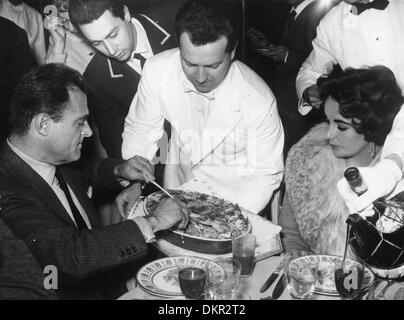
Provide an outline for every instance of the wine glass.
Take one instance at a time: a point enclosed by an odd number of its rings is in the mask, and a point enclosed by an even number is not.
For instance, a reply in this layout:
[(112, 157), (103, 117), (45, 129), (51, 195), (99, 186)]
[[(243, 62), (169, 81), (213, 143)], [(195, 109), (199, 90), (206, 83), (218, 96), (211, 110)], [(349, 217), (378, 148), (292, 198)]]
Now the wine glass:
[(349, 300), (356, 299), (360, 293), (362, 288), (363, 281), (364, 275), (364, 264), (362, 263), (352, 261), (343, 259), (343, 260), (335, 262), (334, 271), (335, 285), (338, 292), (342, 299)]

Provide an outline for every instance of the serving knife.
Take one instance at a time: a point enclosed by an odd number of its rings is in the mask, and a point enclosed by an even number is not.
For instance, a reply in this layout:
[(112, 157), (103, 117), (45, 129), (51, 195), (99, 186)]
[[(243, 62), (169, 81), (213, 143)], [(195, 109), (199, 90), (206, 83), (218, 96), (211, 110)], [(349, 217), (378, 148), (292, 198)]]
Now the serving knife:
[(283, 257), (273, 273), (270, 276), (264, 283), (260, 289), (260, 293), (262, 293), (267, 290), (278, 277), (284, 266), (284, 262)]
[(176, 198), (165, 189), (156, 182), (152, 180), (149, 180), (147, 181), (153, 184), (157, 187), (167, 195), (171, 198), (174, 199)]
[(285, 273), (282, 273), (282, 275), (276, 285), (272, 293), (272, 299), (276, 300), (277, 299), (281, 296), (285, 289), (286, 285), (286, 277)]

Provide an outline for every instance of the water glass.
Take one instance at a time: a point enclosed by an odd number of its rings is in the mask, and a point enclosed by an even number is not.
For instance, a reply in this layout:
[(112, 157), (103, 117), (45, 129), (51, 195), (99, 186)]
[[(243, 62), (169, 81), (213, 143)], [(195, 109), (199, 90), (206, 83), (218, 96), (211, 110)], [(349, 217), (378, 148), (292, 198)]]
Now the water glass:
[(244, 236), (232, 239), (232, 250), (233, 258), (237, 260), (241, 263), (241, 277), (252, 275), (254, 267), (254, 262), (256, 242), (256, 236), (252, 234), (246, 234)]
[(218, 264), (223, 268), (225, 272), (225, 276), (221, 279), (212, 279), (207, 282), (205, 286), (205, 300), (232, 300), (236, 299), (240, 276), (241, 270), (241, 265), (239, 261), (232, 258), (228, 258), (224, 259), (217, 259), (213, 261)]
[(287, 272), (288, 283), (288, 287), (291, 296), (297, 299), (306, 299), (310, 297), (313, 293), (315, 288), (315, 284), (317, 276), (319, 263), (319, 259), (316, 257), (307, 261), (302, 265), (295, 267), (291, 268), (290, 263)]

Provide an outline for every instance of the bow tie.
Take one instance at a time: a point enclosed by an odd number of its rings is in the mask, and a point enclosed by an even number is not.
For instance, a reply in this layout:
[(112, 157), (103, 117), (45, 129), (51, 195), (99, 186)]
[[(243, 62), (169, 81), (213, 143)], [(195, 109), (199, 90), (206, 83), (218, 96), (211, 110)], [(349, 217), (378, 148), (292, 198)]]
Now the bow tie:
[(374, 0), (373, 2), (365, 3), (355, 3), (351, 5), (357, 8), (357, 15), (359, 15), (364, 11), (368, 9), (372, 9), (383, 10), (388, 6), (389, 2), (388, 0)]

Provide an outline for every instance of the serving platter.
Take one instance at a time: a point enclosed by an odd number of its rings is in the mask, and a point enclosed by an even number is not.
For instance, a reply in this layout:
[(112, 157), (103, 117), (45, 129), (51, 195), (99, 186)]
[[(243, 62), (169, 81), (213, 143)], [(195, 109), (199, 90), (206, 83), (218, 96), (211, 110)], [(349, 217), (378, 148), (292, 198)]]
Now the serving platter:
[[(295, 259), (290, 262), (289, 267), (291, 269), (299, 270), (302, 266), (315, 259), (319, 259), (319, 264), (316, 283), (314, 293), (322, 295), (337, 296), (339, 295), (337, 291), (335, 286), (334, 273), (334, 269), (336, 264), (342, 262), (343, 258), (338, 256), (326, 255), (308, 255), (306, 256), (302, 256)], [(374, 276), (372, 272), (366, 267), (365, 268), (362, 289), (367, 289), (374, 280)], [(347, 258), (345, 264), (350, 265), (355, 264), (359, 266), (359, 262)]]
[(137, 272), (136, 279), (139, 286), (145, 291), (151, 294), (162, 297), (183, 297), (179, 284), (178, 275), (179, 268), (188, 267), (195, 267), (204, 269), (207, 267), (210, 271), (212, 277), (216, 277), (220, 279), (225, 276), (225, 271), (220, 265), (212, 261), (198, 257), (188, 256), (178, 256), (174, 257), (169, 257), (156, 260), (145, 265)]
[[(216, 225), (217, 219), (221, 219), (225, 214), (241, 217), (235, 220), (244, 226), (237, 230), (237, 235), (231, 234), (231, 228), (224, 224), (214, 226), (213, 228), (228, 228), (223, 233), (222, 238), (216, 238), (200, 235), (195, 235), (176, 229), (172, 229), (160, 232), (159, 237), (179, 247), (201, 253), (212, 254), (225, 254), (231, 252), (231, 239), (241, 237), (252, 230), (252, 226), (247, 217), (243, 214), (238, 206), (217, 197), (194, 191), (174, 190), (169, 190), (176, 196), (186, 195), (191, 203), (186, 203), (191, 211), (191, 219), (196, 216), (196, 221), (199, 221), (198, 215), (203, 218), (209, 214), (209, 207), (218, 214), (215, 219), (209, 219), (202, 221), (201, 225), (208, 224)], [(159, 191), (147, 196), (144, 202), (144, 212), (149, 215), (157, 203), (161, 201), (167, 196)], [(204, 230), (208, 229), (205, 226)]]

